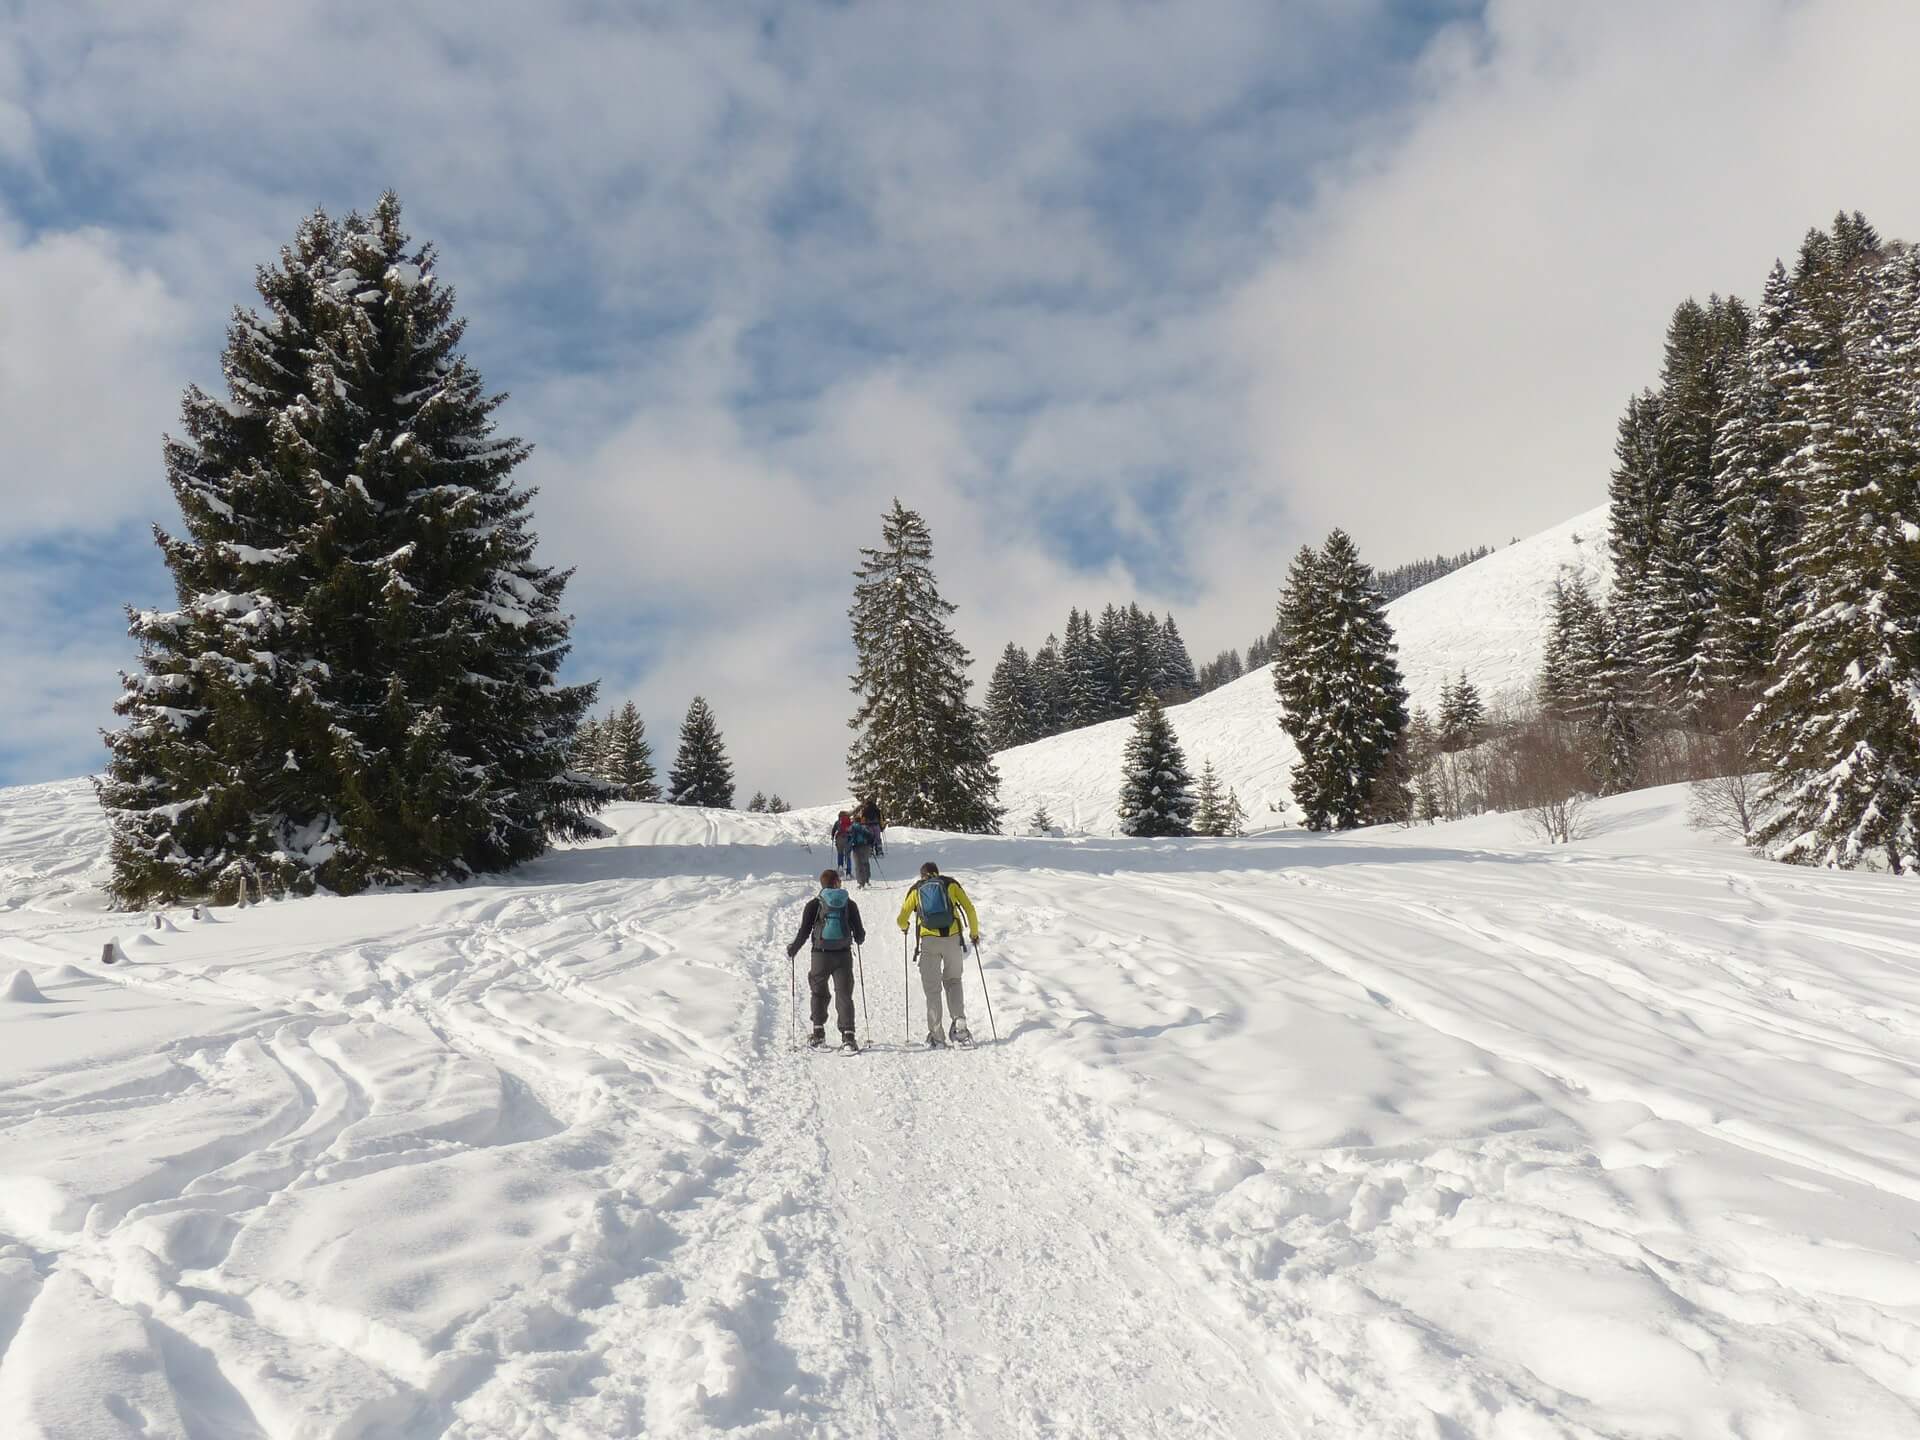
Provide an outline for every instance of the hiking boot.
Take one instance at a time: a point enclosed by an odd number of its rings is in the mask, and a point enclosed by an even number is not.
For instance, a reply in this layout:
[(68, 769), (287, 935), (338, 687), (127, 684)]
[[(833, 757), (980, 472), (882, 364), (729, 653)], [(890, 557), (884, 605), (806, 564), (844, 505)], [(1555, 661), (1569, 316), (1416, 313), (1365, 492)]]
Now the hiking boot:
[(854, 1031), (842, 1031), (841, 1049), (850, 1052), (857, 1052), (859, 1048)]
[(811, 1032), (808, 1042), (810, 1046), (817, 1047), (825, 1044), (825, 1034), (824, 1027), (815, 1027)]
[(926, 1042), (929, 1048), (947, 1048), (948, 1043), (945, 1037), (937, 1032), (930, 1032), (926, 1038)]
[(955, 1021), (950, 1028), (949, 1036), (954, 1044), (962, 1046), (971, 1046), (975, 1043), (969, 1029), (963, 1022)]

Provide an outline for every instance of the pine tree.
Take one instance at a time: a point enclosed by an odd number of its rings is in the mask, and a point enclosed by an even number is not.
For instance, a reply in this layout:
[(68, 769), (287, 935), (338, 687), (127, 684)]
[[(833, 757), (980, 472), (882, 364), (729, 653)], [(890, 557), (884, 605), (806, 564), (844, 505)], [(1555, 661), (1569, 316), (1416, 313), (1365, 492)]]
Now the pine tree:
[(1541, 674), (1536, 685), (1536, 698), (1544, 712), (1559, 719), (1572, 719), (1580, 701), (1587, 680), (1582, 660), (1584, 640), (1599, 615), (1599, 608), (1581, 578), (1569, 582), (1562, 576), (1557, 576)]
[(1093, 652), (1101, 702), (1101, 720), (1117, 718), (1131, 713), (1126, 693), (1125, 669), (1126, 661), (1126, 641), (1121, 613), (1111, 603), (1104, 608), (1094, 634)]
[(972, 660), (946, 623), (954, 607), (940, 596), (931, 567), (932, 541), (925, 520), (896, 501), (883, 520), (881, 546), (862, 549), (851, 616), (859, 669), (852, 686), (861, 699), (860, 710), (849, 724), (860, 732), (849, 753), (848, 770), (855, 793), (872, 799), (892, 823), (968, 833), (997, 833), (1002, 810), (997, 802), (999, 781), (980, 716), (968, 702), (966, 671)]
[(1193, 819), (1193, 832), (1201, 836), (1218, 837), (1227, 834), (1227, 819), (1225, 799), (1210, 757), (1204, 764), (1197, 794), (1197, 801)]
[(604, 748), (602, 776), (618, 790), (621, 799), (631, 801), (653, 802), (660, 799), (659, 787), (644, 723), (635, 704), (629, 701), (609, 717), (603, 732)]
[(494, 432), (500, 403), (458, 349), (464, 331), (430, 246), (415, 246), (401, 229), (399, 201), (387, 194), (370, 216), (312, 216), (256, 283), (266, 314), (236, 310), (223, 354), (227, 400), (190, 387), (181, 406), (185, 438), (167, 441), (165, 462), (185, 533), (155, 533), (179, 600), (174, 611), (129, 611), (141, 658), (115, 709), (127, 724), (107, 737), (111, 760), (99, 790), (111, 830), (112, 893), (120, 904), (234, 893), (243, 882), (274, 891), (339, 890), (496, 870), (543, 853), (552, 838), (587, 835), (600, 794), (572, 767), (571, 750), (594, 687), (557, 684), (570, 624), (559, 603), (568, 575), (535, 565), (528, 493), (511, 482), (529, 447)]
[(1280, 606), (1280, 634), (1274, 670), (1284, 726), (1301, 755), (1292, 773), (1294, 793), (1310, 829), (1345, 829), (1372, 821), (1374, 785), (1389, 763), (1407, 722), (1406, 697), (1385, 607), (1350, 537), (1336, 528), (1318, 555), (1306, 549), (1295, 559)]
[(1171, 613), (1166, 618), (1161, 627), (1161, 682), (1164, 687), (1163, 697), (1170, 703), (1178, 703), (1196, 695), (1200, 688), (1192, 659)]
[(599, 779), (606, 745), (605, 723), (596, 718), (588, 718), (577, 730), (569, 754), (570, 762), (576, 772)]
[(1247, 814), (1234, 789), (1229, 786), (1225, 807), (1223, 828), (1221, 834), (1229, 838), (1242, 838), (1245, 834), (1245, 825)]
[(1096, 646), (1091, 617), (1075, 608), (1070, 611), (1060, 652), (1059, 677), (1059, 697), (1055, 721), (1061, 729), (1075, 729), (1096, 723), (1103, 718), (1103, 696), (1101, 691)]
[(1711, 691), (1706, 643), (1707, 622), (1714, 608), (1713, 574), (1718, 560), (1719, 541), (1713, 507), (1694, 488), (1684, 485), (1676, 487), (1666, 506), (1660, 535), (1641, 585), (1637, 643), (1632, 666), (1647, 677), (1654, 695), (1680, 715), (1695, 712)]
[(1028, 825), (1029, 834), (1036, 836), (1046, 836), (1051, 834), (1055, 828), (1055, 822), (1047, 810), (1043, 801), (1036, 804)]
[(1572, 712), (1585, 738), (1588, 771), (1601, 794), (1619, 793), (1634, 788), (1638, 781), (1642, 746), (1638, 677), (1630, 656), (1621, 644), (1618, 630), (1610, 612), (1596, 605), (1591, 609), (1576, 640), (1574, 666), (1577, 678)]
[(1058, 639), (1051, 632), (1033, 657), (1027, 676), (1032, 726), (1035, 738), (1059, 733), (1066, 728), (1062, 713), (1064, 709)]
[(1609, 544), (1613, 563), (1614, 589), (1610, 605), (1628, 651), (1637, 652), (1642, 627), (1640, 609), (1646, 594), (1645, 582), (1658, 544), (1663, 513), (1671, 487), (1666, 467), (1665, 428), (1661, 400), (1651, 390), (1631, 399), (1620, 422), (1616, 448), (1616, 464), (1609, 482)]
[(1024, 744), (1041, 737), (1040, 721), (1029, 657), (1015, 643), (1009, 642), (991, 676), (985, 695), (985, 720), (989, 745), (997, 751)]
[(1439, 726), (1442, 749), (1455, 753), (1478, 744), (1485, 726), (1486, 717), (1484, 703), (1466, 672), (1462, 671), (1456, 683), (1443, 687)]
[(779, 794), (775, 793), (768, 799), (767, 814), (785, 814), (791, 812), (791, 805), (782, 798)]
[(768, 799), (764, 792), (756, 790), (745, 808), (747, 813), (766, 813), (769, 805)]
[(1843, 311), (1837, 348), (1822, 371), (1802, 387), (1810, 422), (1807, 443), (1787, 474), (1787, 499), (1800, 515), (1800, 532), (1782, 558), (1798, 593), (1774, 652), (1775, 679), (1755, 712), (1757, 749), (1772, 773), (1761, 801), (1772, 814), (1756, 831), (1756, 840), (1777, 858), (1849, 869), (1876, 855), (1898, 874), (1920, 865), (1920, 574), (1920, 252), (1878, 256), (1871, 228), (1858, 216), (1837, 219), (1832, 247), (1852, 268), (1831, 278), (1829, 300)]
[(731, 808), (734, 796), (734, 772), (713, 712), (704, 697), (695, 696), (680, 729), (678, 753), (669, 775), (669, 802), (676, 805), (709, 808)]
[(1157, 698), (1149, 694), (1144, 698), (1128, 743), (1118, 808), (1121, 832), (1134, 837), (1190, 836), (1195, 805), (1191, 780), (1179, 742)]

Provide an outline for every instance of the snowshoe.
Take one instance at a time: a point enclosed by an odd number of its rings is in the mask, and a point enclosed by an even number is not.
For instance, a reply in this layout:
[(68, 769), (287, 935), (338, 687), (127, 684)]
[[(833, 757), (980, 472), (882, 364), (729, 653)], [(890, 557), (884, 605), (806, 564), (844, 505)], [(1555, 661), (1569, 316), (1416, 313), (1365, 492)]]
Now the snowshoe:
[(926, 1044), (929, 1049), (938, 1049), (949, 1048), (946, 1038), (937, 1034), (931, 1034), (926, 1037)]
[(859, 1053), (860, 1047), (853, 1032), (843, 1032), (840, 1048), (843, 1053), (852, 1054)]
[(959, 1048), (974, 1048), (976, 1043), (969, 1029), (963, 1024), (956, 1022), (950, 1027), (949, 1036), (952, 1043)]
[(810, 1048), (820, 1048), (826, 1044), (825, 1030), (816, 1028), (812, 1031), (807, 1042)]

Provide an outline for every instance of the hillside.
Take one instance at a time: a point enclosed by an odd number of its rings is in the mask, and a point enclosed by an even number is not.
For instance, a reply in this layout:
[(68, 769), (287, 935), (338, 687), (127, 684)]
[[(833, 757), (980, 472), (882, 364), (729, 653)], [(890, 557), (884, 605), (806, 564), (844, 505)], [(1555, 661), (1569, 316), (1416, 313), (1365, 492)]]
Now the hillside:
[[(106, 913), (96, 888), (101, 826), (84, 784), (0, 791), (0, 1413), (10, 1440), (605, 1440), (609, 1435), (899, 1437), (1367, 1437), (1371, 1440), (1775, 1436), (1892, 1440), (1919, 1432), (1920, 980), (1907, 883), (1771, 866), (1685, 830), (1675, 790), (1603, 801), (1596, 838), (1549, 853), (1521, 841), (1509, 817), (1345, 836), (1173, 842), (894, 835), (890, 865), (933, 854), (964, 876), (983, 913), (996, 1043), (943, 1055), (912, 1048), (892, 886), (867, 892), (861, 1056), (790, 1054), (792, 973), (782, 952), (822, 854), (802, 821), (648, 806), (615, 806), (608, 836), (482, 884), (146, 917)], [(966, 985), (976, 1029), (990, 1030), (973, 964)]]
[[(1603, 506), (1468, 565), (1389, 604), (1387, 612), (1395, 629), (1412, 704), (1435, 710), (1442, 685), (1465, 669), (1490, 705), (1525, 697), (1538, 673), (1555, 575), (1582, 578), (1600, 596), (1610, 581)], [(1270, 676), (1263, 669), (1168, 712), (1195, 773), (1210, 757), (1223, 782), (1237, 790), (1254, 829), (1298, 820), (1298, 812), (1289, 809), (1288, 773), (1297, 755), (1280, 727)], [(997, 757), (1010, 828), (1016, 828), (1043, 802), (1058, 825), (1072, 831), (1111, 835), (1117, 828), (1115, 808), (1125, 744), (1132, 722), (1123, 718), (1001, 752)]]

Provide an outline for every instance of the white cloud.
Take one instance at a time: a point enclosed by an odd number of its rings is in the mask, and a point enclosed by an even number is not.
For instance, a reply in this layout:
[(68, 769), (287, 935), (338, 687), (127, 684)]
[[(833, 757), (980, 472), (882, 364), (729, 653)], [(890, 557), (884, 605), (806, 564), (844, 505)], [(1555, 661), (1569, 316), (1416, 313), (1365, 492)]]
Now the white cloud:
[(160, 477), (159, 439), (179, 394), (189, 314), (159, 276), (130, 262), (116, 239), (98, 230), (56, 232), (25, 242), (0, 219), (0, 435), (5, 435), (5, 472), (0, 478), (0, 540), (114, 523), (153, 495)]
[(1920, 127), (1920, 92), (1907, 72), (1920, 43), (1920, 9), (1905, 0), (1671, 4), (1653, 0), (1544, 6), (1498, 0), (1480, 25), (1456, 30), (1428, 52), (1422, 100), (1393, 141), (1353, 156), (1327, 176), (1309, 205), (1277, 216), (1278, 254), (1229, 309), (1230, 332), (1252, 375), (1247, 418), (1260, 486), (1283, 497), (1308, 532), (1343, 523), (1382, 561), (1528, 533), (1602, 499), (1615, 422), (1628, 394), (1656, 378), (1665, 319), (1679, 299), (1718, 290), (1755, 298), (1770, 262), (1841, 207), (1860, 208), (1893, 234), (1920, 231), (1920, 171), (1903, 159)]

